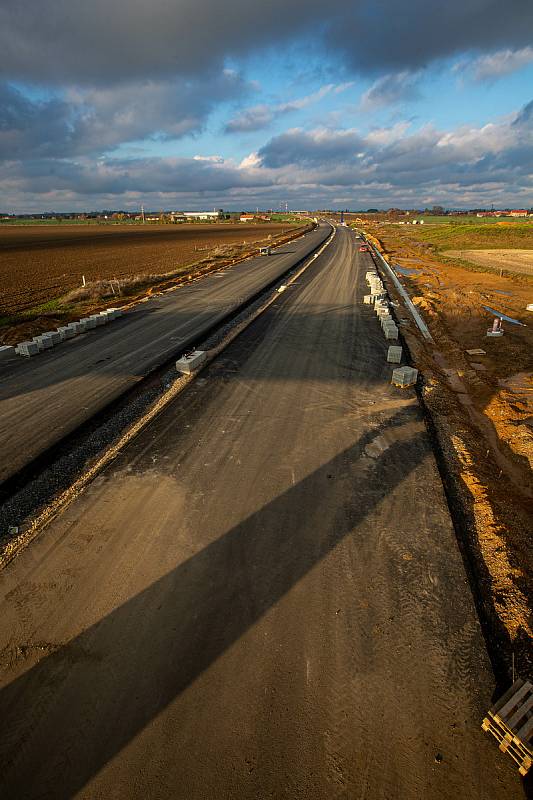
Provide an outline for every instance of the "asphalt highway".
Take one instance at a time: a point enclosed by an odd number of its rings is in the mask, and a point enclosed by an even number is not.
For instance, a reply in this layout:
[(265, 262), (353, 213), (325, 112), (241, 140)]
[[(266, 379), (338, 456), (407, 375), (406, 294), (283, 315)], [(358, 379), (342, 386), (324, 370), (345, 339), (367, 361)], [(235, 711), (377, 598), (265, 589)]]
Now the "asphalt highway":
[(142, 304), (107, 326), (90, 331), (28, 360), (18, 357), (0, 368), (0, 483), (14, 474), (78, 427), (181, 349), (201, 338), (203, 333), (314, 250), (332, 232), (329, 225), (321, 224), (318, 229), (280, 248), (271, 256), (251, 259)]
[(392, 388), (385, 343), (371, 307), (361, 304), (369, 255), (359, 253), (352, 233), (342, 228), (320, 257), (121, 453), (120, 457), (0, 575), (0, 795), (3, 800), (65, 800), (73, 798), (120, 800), (281, 800), (513, 800), (524, 796), (517, 774), (480, 726), (494, 690), (494, 681), (432, 451), (414, 390)]

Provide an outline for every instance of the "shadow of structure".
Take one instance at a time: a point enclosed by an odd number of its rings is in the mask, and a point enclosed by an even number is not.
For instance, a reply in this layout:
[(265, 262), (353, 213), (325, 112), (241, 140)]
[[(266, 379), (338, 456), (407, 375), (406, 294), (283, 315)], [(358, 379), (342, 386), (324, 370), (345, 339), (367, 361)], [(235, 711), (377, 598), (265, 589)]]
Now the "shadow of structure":
[[(123, 748), (264, 615), (348, 535), (356, 536), (362, 522), (431, 452), (429, 441), (423, 432), (392, 445), (383, 456), (376, 458), (367, 476), (368, 486), (363, 503), (355, 497), (338, 509), (328, 538), (317, 538), (316, 529), (302, 517), (301, 510), (327, 504), (332, 475), (347, 475), (381, 431), (378, 427), (330, 461), (95, 624), (42, 660), (0, 691), (2, 796), (6, 798), (42, 796), (65, 800), (72, 797)], [(50, 795), (42, 782), (39, 764), (45, 764), (58, 755), (47, 750), (46, 729), (61, 729), (61, 739), (68, 744), (68, 763)], [(144, 670), (134, 672), (140, 645), (134, 620), (150, 631), (150, 653)], [(413, 407), (400, 411), (385, 427), (407, 425), (418, 412)], [(142, 700), (120, 705), (120, 719), (116, 719), (118, 697), (124, 699), (125, 686), (129, 695)], [(161, 602), (168, 611), (161, 615)], [(34, 709), (28, 713), (28, 701)]]

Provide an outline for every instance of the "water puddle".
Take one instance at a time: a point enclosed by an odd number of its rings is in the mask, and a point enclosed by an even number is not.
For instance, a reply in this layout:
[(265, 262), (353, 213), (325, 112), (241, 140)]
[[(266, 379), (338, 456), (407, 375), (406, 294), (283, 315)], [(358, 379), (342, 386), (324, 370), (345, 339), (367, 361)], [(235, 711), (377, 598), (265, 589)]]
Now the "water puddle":
[(494, 292), (502, 295), (511, 296), (513, 295), (513, 293), (509, 291), (499, 290), (493, 290)]
[(420, 269), (412, 268), (408, 268), (402, 267), (398, 265), (394, 265), (394, 270), (405, 276), (416, 275), (423, 271)]

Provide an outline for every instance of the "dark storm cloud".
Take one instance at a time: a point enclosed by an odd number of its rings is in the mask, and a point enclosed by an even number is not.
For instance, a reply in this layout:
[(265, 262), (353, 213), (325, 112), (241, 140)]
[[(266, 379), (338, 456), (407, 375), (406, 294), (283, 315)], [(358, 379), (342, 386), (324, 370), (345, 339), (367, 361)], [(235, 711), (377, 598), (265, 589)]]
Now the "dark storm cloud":
[(254, 173), (233, 166), (202, 159), (153, 157), (142, 159), (80, 159), (76, 160), (42, 159), (20, 162), (10, 161), (0, 165), (0, 180), (8, 186), (16, 187), (17, 191), (39, 194), (62, 191), (74, 192), (79, 195), (109, 194), (117, 196), (130, 192), (143, 194), (216, 191), (221, 192), (235, 188), (258, 187), (272, 183), (268, 174)]
[(365, 0), (351, 5), (341, 21), (335, 21), (327, 33), (327, 44), (341, 51), (348, 66), (361, 71), (372, 70), (382, 73), (406, 69), (415, 70), (425, 66), (437, 59), (463, 52), (490, 51), (505, 47), (518, 48), (530, 45), (533, 34), (533, 3), (529, 0), (510, 0), (506, 3), (496, 0), (450, 0), (438, 4), (422, 0), (409, 0), (402, 2), (395, 0), (382, 0), (378, 3)]
[(198, 75), (222, 66), (227, 59), (255, 54), (263, 48), (300, 40), (305, 36), (356, 71), (381, 73), (416, 69), (442, 57), (461, 52), (487, 52), (505, 48), (517, 49), (530, 45), (533, 32), (533, 3), (529, 0), (452, 0), (436, 5), (425, 0), (380, 0), (359, 0), (327, 7), (317, 0), (301, 0), (290, 3), (274, 0), (254, 8), (248, 0), (228, 0), (224, 3), (207, 0), (153, 0), (149, 2), (57, 0), (26, 0), (22, 8), (19, 0), (4, 0), (0, 9), (0, 72), (6, 79), (60, 84), (107, 85), (118, 81), (180, 75)]
[(227, 70), (203, 80), (183, 81), (136, 82), (107, 88), (101, 87), (81, 91), (70, 90), (61, 99), (33, 100), (9, 84), (0, 83), (0, 159), (53, 156), (62, 157), (92, 153), (103, 153), (123, 143), (149, 138), (173, 139), (201, 131), (212, 108), (219, 103), (241, 97), (249, 91), (249, 87), (237, 74)]
[(270, 168), (280, 168), (291, 164), (301, 166), (325, 165), (332, 162), (341, 163), (354, 159), (359, 151), (364, 147), (364, 140), (354, 131), (335, 131), (327, 130), (309, 133), (298, 129), (284, 133), (271, 139), (259, 152), (259, 156), (263, 165)]

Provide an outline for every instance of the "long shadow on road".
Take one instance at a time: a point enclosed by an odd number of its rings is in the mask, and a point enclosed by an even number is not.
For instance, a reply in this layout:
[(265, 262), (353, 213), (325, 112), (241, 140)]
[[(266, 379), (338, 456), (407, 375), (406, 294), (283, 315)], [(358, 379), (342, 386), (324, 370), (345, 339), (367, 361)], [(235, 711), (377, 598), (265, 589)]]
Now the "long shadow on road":
[[(340, 454), (78, 636), (45, 657), (0, 692), (2, 796), (6, 798), (51, 797), (63, 800), (73, 797), (101, 769), (214, 662), (347, 536), (357, 537), (359, 525), (430, 455), (430, 444), (419, 423), (418, 409), (414, 404), (403, 409)], [(417, 433), (407, 433), (372, 462), (362, 492), (342, 494), (349, 498), (339, 507), (330, 476), (347, 475), (384, 428), (400, 428), (418, 420)], [(307, 521), (319, 517), (323, 509), (335, 519), (321, 531)], [(142, 628), (150, 631), (150, 641), (140, 641), (137, 634), (142, 620)]]

